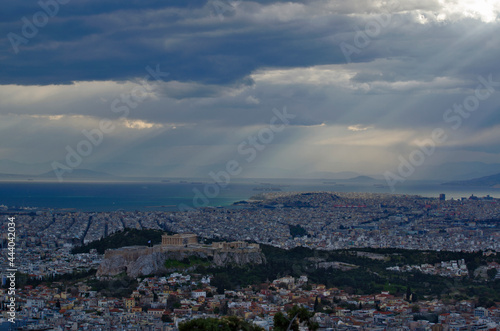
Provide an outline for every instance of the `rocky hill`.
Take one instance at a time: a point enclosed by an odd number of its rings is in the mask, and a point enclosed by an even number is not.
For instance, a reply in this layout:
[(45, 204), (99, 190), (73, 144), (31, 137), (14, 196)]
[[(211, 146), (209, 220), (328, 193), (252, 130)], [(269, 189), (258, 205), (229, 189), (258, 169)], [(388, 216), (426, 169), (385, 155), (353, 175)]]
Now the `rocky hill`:
[(221, 267), (228, 265), (261, 264), (266, 262), (264, 254), (259, 250), (251, 250), (229, 251), (199, 248), (195, 249), (184, 248), (172, 249), (166, 249), (159, 246), (152, 247), (136, 246), (111, 250), (107, 250), (103, 261), (99, 267), (96, 276), (113, 276), (125, 272), (131, 277), (143, 276), (147, 275), (163, 273), (173, 271), (165, 267), (165, 261), (170, 260), (174, 260), (181, 261), (189, 258), (194, 257), (210, 261), (212, 265)]

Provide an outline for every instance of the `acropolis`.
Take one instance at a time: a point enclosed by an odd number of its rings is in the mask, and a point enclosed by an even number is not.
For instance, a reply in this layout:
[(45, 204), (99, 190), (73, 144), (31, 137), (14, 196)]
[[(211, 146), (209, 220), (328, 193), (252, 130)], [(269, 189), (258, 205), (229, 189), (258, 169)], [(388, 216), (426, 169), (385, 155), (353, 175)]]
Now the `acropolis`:
[(184, 233), (182, 234), (178, 234), (170, 235), (166, 234), (162, 235), (162, 241), (161, 246), (162, 250), (176, 250), (180, 248), (196, 249), (200, 249), (210, 251), (241, 251), (245, 250), (250, 251), (256, 251), (260, 250), (259, 244), (248, 243), (243, 241), (223, 242), (214, 242), (210, 245), (201, 244), (198, 242), (198, 238), (196, 234), (188, 233)]

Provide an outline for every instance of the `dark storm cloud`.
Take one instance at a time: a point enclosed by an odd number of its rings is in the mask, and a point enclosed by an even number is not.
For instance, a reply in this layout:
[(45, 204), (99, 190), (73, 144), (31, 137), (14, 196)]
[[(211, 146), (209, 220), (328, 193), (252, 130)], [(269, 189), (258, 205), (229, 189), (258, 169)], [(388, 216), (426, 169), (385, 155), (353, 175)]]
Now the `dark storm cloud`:
[[(2, 73), (0, 84), (63, 84), (81, 80), (123, 80), (142, 75), (145, 66), (158, 64), (172, 75), (170, 79), (182, 81), (195, 81), (222, 84), (238, 81), (259, 67), (274, 66), (284, 67), (305, 66), (343, 61), (343, 57), (336, 43), (325, 43), (324, 38), (331, 36), (346, 19), (342, 17), (332, 17), (316, 28), (307, 17), (282, 22), (272, 19), (264, 20), (262, 25), (256, 25), (252, 17), (238, 21), (230, 18), (219, 20), (208, 3), (195, 2), (177, 6), (159, 7), (157, 2), (146, 2), (140, 7), (135, 1), (124, 6), (111, 1), (101, 3), (93, 2), (86, 3), (72, 2), (60, 6), (59, 13), (54, 17), (24, 44), (17, 45), (19, 51), (16, 55), (6, 33), (12, 32), (23, 37), (21, 17), (30, 17), (41, 8), (32, 5), (19, 12), (20, 8), (8, 17), (18, 16), (17, 20), (6, 20), (0, 25), (4, 33), (1, 40)], [(253, 3), (248, 5), (249, 10), (260, 5)]]
[[(143, 76), (145, 67), (159, 64), (163, 70), (170, 73), (169, 80), (192, 81), (210, 84), (233, 84), (241, 81), (256, 69), (270, 67), (304, 67), (326, 64), (344, 64), (347, 60), (338, 45), (342, 42), (354, 43), (357, 29), (364, 29), (367, 18), (359, 16), (346, 16), (341, 14), (372, 12), (376, 6), (367, 2), (337, 3), (331, 15), (318, 15), (318, 11), (329, 3), (325, 1), (302, 1), (295, 4), (306, 3), (302, 14), (283, 19), (276, 17), (280, 12), (265, 16), (266, 10), (262, 5), (274, 3), (283, 5), (283, 1), (240, 2), (238, 6), (239, 17), (219, 17), (208, 1), (178, 1), (165, 4), (155, 1), (132, 1), (123, 3), (116, 1), (73, 1), (60, 6), (58, 14), (51, 18), (27, 44), (18, 45), (19, 51), (16, 55), (6, 33), (12, 32), (22, 36), (22, 16), (30, 19), (41, 7), (33, 2), (7, 5), (7, 13), (12, 6), (11, 14), (2, 21), (1, 54), (1, 84), (65, 84), (82, 80), (124, 80)], [(496, 24), (486, 26), (477, 20), (465, 19), (453, 24), (433, 23), (416, 25), (414, 15), (407, 10), (416, 6), (412, 1), (395, 7), (406, 12), (392, 14), (387, 27), (371, 40), (368, 46), (352, 56), (352, 62), (369, 62), (379, 58), (406, 57), (413, 59), (409, 66), (391, 69), (382, 76), (359, 73), (355, 80), (393, 80), (429, 79), (442, 75), (474, 75), (490, 73), (499, 50), (499, 37)], [(436, 3), (430, 1), (418, 6), (431, 9), (436, 8)]]
[[(100, 0), (66, 0), (61, 2), (60, 7), (65, 9), (59, 11), (57, 17), (64, 17), (85, 16), (103, 14), (114, 12), (118, 10), (135, 10), (156, 9), (165, 8), (165, 3), (154, 0), (131, 0), (127, 1), (113, 0), (100, 1)], [(21, 0), (14, 2), (7, 2), (2, 4), (3, 10), (0, 14), (0, 20), (3, 22), (9, 22), (16, 21), (23, 16), (30, 16), (41, 9), (38, 1)], [(168, 0), (168, 6), (174, 8), (192, 8), (201, 7), (207, 3), (203, 0)], [(42, 3), (47, 4), (51, 2), (50, 0), (41, 0)]]
[[(274, 109), (287, 108), (295, 117), (284, 132), (276, 136), (270, 145), (279, 146), (274, 166), (287, 167), (297, 151), (311, 152), (311, 164), (328, 164), (355, 154), (360, 159), (352, 164), (372, 164), (367, 159), (376, 159), (380, 165), (389, 162), (380, 152), (394, 155), (413, 148), (413, 137), (423, 138), (436, 127), (442, 127), (450, 133), (449, 144), (479, 151), (494, 150), (494, 129), (499, 123), (500, 86), (459, 124), (455, 131), (443, 117), (447, 110), (474, 94), (481, 77), (500, 81), (500, 39), (498, 20), (485, 20), (460, 8), (465, 1), (376, 1), (368, 0), (252, 1), (232, 2), (217, 0), (227, 4), (228, 12), (218, 12), (211, 1), (84, 1), (70, 0), (32, 37), (15, 52), (8, 38), (9, 33), (22, 34), (23, 16), (29, 20), (41, 10), (36, 1), (8, 2), (0, 16), (0, 112), (3, 142), (11, 136), (5, 133), (19, 132), (23, 137), (36, 136), (42, 147), (36, 152), (26, 138), (7, 144), (9, 152), (0, 157), (19, 159), (15, 152), (24, 154), (24, 159), (64, 159), (65, 146), (53, 144), (60, 137), (74, 145), (82, 139), (81, 129), (94, 129), (101, 118), (112, 119), (117, 128), (96, 151), (95, 157), (111, 160), (122, 152), (124, 160), (135, 160), (139, 154), (147, 162), (169, 163), (169, 157), (175, 158), (177, 164), (212, 163), (232, 157), (239, 143), (270, 123)], [(148, 66), (167, 73), (151, 95), (130, 110), (125, 121), (119, 119), (120, 114), (113, 111), (113, 101), (132, 90), (148, 72)], [(386, 22), (364, 42), (360, 36), (367, 26), (382, 19)], [(346, 57), (341, 47), (343, 42), (357, 50)]]

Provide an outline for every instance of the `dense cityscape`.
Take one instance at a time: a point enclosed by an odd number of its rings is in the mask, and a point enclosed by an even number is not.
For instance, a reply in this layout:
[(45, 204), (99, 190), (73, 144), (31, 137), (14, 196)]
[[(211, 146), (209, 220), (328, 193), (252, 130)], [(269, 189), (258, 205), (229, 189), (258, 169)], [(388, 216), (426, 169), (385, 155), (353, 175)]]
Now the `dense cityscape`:
[[(315, 312), (313, 319), (322, 329), (347, 330), (355, 329), (372, 330), (495, 330), (500, 320), (500, 304), (494, 302), (483, 308), (471, 299), (449, 300), (419, 298), (417, 303), (408, 298), (408, 293), (392, 293), (388, 291), (359, 294), (348, 289), (313, 283), (306, 274), (299, 276), (284, 275), (267, 281), (229, 290), (213, 284), (213, 273), (200, 274), (192, 269), (177, 269), (163, 274), (139, 276), (131, 294), (122, 297), (110, 296), (109, 287), (121, 287), (103, 275), (98, 279), (109, 281), (105, 288), (97, 288), (87, 281), (79, 280), (70, 285), (63, 281), (65, 275), (81, 276), (97, 270), (105, 257), (94, 249), (87, 253), (73, 254), (72, 249), (129, 229), (152, 229), (177, 233), (194, 233), (203, 241), (218, 240), (252, 242), (286, 250), (305, 248), (324, 252), (364, 248), (473, 253), (482, 252), (483, 256), (495, 256), (500, 250), (500, 201), (489, 197), (472, 197), (454, 200), (405, 195), (317, 192), (305, 193), (274, 192), (260, 194), (248, 201), (241, 201), (229, 208), (210, 208), (181, 212), (113, 212), (93, 213), (53, 210), (14, 212), (5, 211), (6, 217), (16, 217), (16, 262), (18, 274), (32, 281), (16, 292), (17, 323), (25, 328), (59, 330), (175, 330), (183, 322), (202, 317), (238, 316), (268, 330), (272, 330), (276, 313), (298, 305)], [(461, 259), (414, 265), (392, 265), (384, 268), (393, 274), (419, 273), (449, 278), (449, 292), (453, 291), (452, 279), (485, 278), (494, 283), (500, 281), (500, 264), (493, 261), (469, 271), (465, 261)], [(355, 263), (318, 260), (315, 268), (346, 271), (359, 268)], [(358, 251), (356, 255), (365, 259), (384, 260), (385, 254)], [(2, 240), (2, 270), (8, 270), (7, 239)], [(3, 318), (8, 319), (8, 309), (4, 300)], [(436, 321), (415, 316), (437, 315)], [(8, 286), (0, 291), (6, 301)], [(3, 286), (7, 285), (9, 279), (3, 274)], [(151, 246), (146, 240), (142, 245)]]

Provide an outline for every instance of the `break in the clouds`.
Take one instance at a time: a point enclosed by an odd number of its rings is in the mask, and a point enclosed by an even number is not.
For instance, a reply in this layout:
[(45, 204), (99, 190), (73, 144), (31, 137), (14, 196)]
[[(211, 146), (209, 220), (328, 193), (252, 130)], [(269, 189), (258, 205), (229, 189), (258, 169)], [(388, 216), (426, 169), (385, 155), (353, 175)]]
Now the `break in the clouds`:
[[(102, 139), (77, 166), (126, 175), (202, 176), (236, 158), (245, 159), (241, 145), (270, 125), (275, 109), (286, 109), (292, 116), (283, 131), (275, 132), (241, 176), (307, 176), (313, 173), (352, 171), (375, 175), (397, 168), (400, 156), (406, 157), (437, 128), (444, 130), (448, 139), (436, 144), (436, 151), (424, 161), (430, 164), (473, 161), (488, 163), (500, 162), (499, 135), (500, 73), (498, 67), (500, 52), (499, 18), (500, 2), (491, 0), (363, 1), (308, 0), (300, 1), (230, 1), (226, 0), (192, 1), (95, 1), (42, 0), (13, 2), (5, 5), (0, 19), (0, 159), (31, 165), (32, 172), (47, 172), (54, 161), (64, 163), (68, 146), (75, 149), (91, 130), (103, 129)], [(14, 172), (27, 168), (5, 166), (0, 172)]]

